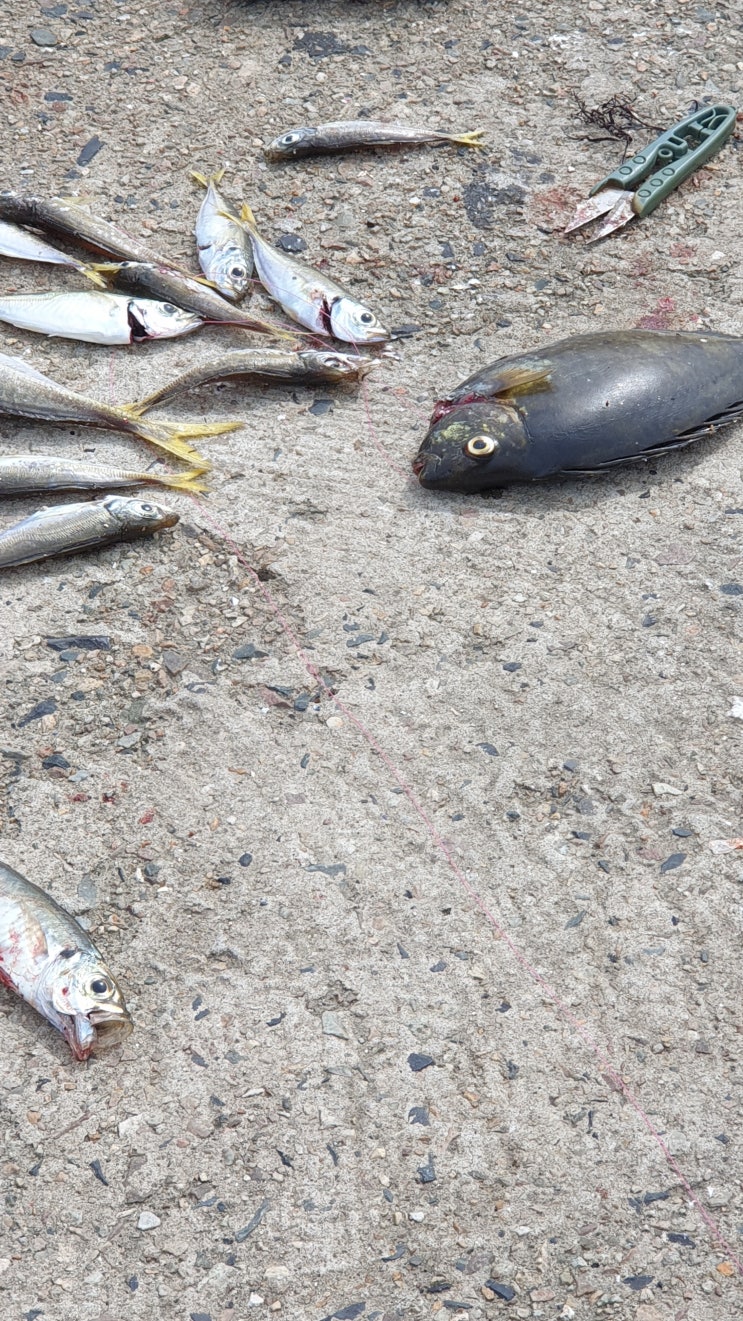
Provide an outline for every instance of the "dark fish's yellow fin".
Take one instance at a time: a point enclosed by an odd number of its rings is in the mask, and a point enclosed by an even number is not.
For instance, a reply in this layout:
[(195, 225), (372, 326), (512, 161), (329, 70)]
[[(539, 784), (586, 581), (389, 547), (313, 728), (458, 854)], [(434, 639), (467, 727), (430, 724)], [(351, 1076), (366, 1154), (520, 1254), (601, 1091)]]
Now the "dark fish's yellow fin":
[(549, 387), (552, 373), (551, 364), (535, 361), (504, 368), (495, 376), (490, 384), (489, 394), (501, 397), (507, 397)]

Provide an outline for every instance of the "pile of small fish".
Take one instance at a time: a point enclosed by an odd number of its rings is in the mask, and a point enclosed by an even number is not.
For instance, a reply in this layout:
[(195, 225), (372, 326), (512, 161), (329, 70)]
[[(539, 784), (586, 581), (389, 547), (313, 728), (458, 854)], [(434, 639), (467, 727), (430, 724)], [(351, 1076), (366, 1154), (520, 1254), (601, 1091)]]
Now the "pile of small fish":
[[(206, 190), (194, 226), (201, 276), (197, 276), (82, 207), (74, 198), (37, 198), (12, 192), (0, 194), (0, 256), (63, 267), (87, 279), (94, 288), (0, 295), (0, 321), (22, 330), (99, 345), (134, 345), (191, 334), (206, 326), (233, 327), (285, 341), (285, 348), (235, 350), (206, 362), (159, 388), (148, 399), (117, 408), (85, 397), (48, 378), (24, 360), (0, 354), (0, 413), (55, 422), (73, 422), (105, 427), (133, 435), (190, 464), (187, 473), (136, 472), (37, 455), (20, 455), (0, 468), (0, 495), (59, 490), (103, 490), (152, 482), (189, 492), (201, 491), (210, 465), (190, 442), (236, 429), (239, 421), (202, 425), (142, 420), (145, 410), (208, 381), (240, 377), (268, 381), (305, 382), (359, 380), (372, 364), (358, 353), (327, 352), (297, 341), (297, 334), (336, 339), (356, 348), (385, 343), (391, 335), (372, 310), (326, 275), (267, 242), (246, 202), (236, 209), (220, 192), (222, 170), (209, 178), (195, 172), (192, 177)], [(119, 498), (93, 506), (77, 504), (42, 511), (0, 533), (0, 567), (9, 567), (123, 539), (146, 535), (177, 522), (177, 514), (157, 506)], [(443, 144), (476, 148), (482, 145), (481, 132), (457, 134), (363, 120), (290, 129), (264, 149), (269, 162), (365, 148)], [(284, 313), (304, 331), (251, 315), (239, 305), (256, 279)], [(48, 238), (83, 249), (88, 259), (54, 247)]]

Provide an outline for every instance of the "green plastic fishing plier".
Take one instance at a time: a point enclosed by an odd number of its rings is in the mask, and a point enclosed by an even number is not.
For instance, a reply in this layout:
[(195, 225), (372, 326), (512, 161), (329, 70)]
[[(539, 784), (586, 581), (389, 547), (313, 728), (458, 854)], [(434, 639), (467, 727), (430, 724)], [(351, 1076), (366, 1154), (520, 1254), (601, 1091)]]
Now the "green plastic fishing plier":
[(729, 105), (720, 104), (701, 108), (675, 125), (641, 152), (620, 166), (592, 189), (588, 199), (578, 205), (572, 220), (563, 232), (570, 233), (602, 215), (610, 212), (589, 241), (597, 241), (637, 217), (644, 218), (675, 188), (719, 151), (731, 135), (735, 126), (737, 110)]

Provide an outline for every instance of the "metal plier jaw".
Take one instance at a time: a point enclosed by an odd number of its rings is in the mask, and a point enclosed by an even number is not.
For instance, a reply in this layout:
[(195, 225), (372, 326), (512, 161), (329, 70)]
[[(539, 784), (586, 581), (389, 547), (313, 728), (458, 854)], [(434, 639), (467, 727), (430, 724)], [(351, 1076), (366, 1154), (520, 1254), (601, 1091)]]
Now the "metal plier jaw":
[(635, 217), (642, 218), (650, 214), (669, 193), (718, 152), (729, 138), (735, 126), (737, 112), (734, 107), (722, 104), (703, 107), (675, 125), (641, 152), (620, 166), (592, 189), (587, 200), (579, 204), (564, 234), (571, 233), (608, 212), (607, 217), (588, 241), (595, 242), (626, 224)]

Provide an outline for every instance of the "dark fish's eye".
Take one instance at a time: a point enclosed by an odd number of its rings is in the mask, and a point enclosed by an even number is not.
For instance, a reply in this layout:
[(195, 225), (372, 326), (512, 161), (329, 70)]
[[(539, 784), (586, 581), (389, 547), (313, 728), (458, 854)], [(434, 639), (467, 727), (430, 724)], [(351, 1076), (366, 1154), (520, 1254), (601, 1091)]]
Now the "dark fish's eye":
[(465, 453), (471, 457), (476, 458), (485, 458), (490, 456), (498, 449), (498, 442), (492, 437), (485, 435), (475, 435), (465, 444), (464, 449)]
[(106, 994), (109, 990), (108, 982), (101, 978), (92, 980), (90, 984), (90, 989), (93, 994), (100, 995)]
[(360, 315), (360, 321), (365, 324), (370, 324), (374, 319), (372, 314), (368, 312), (365, 312)]

